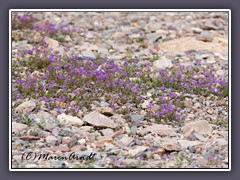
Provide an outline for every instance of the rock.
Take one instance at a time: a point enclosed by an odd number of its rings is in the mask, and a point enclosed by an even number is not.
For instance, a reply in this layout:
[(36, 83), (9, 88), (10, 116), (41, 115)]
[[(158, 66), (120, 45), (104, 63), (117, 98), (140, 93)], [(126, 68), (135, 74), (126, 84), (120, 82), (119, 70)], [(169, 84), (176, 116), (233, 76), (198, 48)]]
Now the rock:
[(132, 142), (133, 142), (134, 138), (126, 136), (123, 137), (119, 140), (121, 144), (125, 147), (129, 146)]
[(197, 35), (197, 40), (200, 40), (204, 42), (212, 42), (214, 37), (214, 35), (212, 33), (208, 32), (205, 32), (201, 33), (198, 37)]
[(121, 135), (123, 132), (124, 131), (121, 130), (117, 131), (110, 135), (112, 138), (115, 138)]
[(145, 109), (149, 108), (149, 105), (150, 101), (149, 100), (145, 100), (141, 105), (142, 108)]
[(112, 149), (114, 151), (116, 149), (114, 145), (110, 143), (106, 142), (104, 144), (105, 148), (105, 152), (106, 151), (110, 152), (108, 151), (112, 152)]
[(45, 147), (46, 144), (45, 143), (37, 142), (36, 141), (36, 146), (35, 147), (40, 149), (41, 148)]
[(101, 114), (98, 112), (94, 111), (84, 116), (83, 121), (84, 121), (94, 126), (101, 127), (115, 128), (119, 125), (117, 124), (113, 121), (113, 120), (108, 117)]
[(192, 107), (192, 102), (188, 100), (187, 99), (184, 103), (185, 107), (190, 108)]
[(112, 143), (113, 141), (112, 137), (106, 136), (99, 136), (98, 139), (99, 142), (105, 142)]
[(223, 137), (227, 137), (226, 138), (228, 137), (228, 133), (230, 132), (227, 131), (216, 131), (214, 132)]
[(94, 59), (96, 58), (95, 54), (91, 53), (93, 52), (84, 51), (80, 54), (85, 58), (89, 58)]
[(51, 110), (49, 111), (52, 116), (57, 117), (58, 114), (56, 110)]
[(214, 139), (213, 141), (213, 145), (214, 144), (221, 146), (227, 146), (228, 145), (228, 141), (227, 141), (224, 139)]
[(82, 146), (80, 145), (76, 145), (71, 148), (71, 152), (79, 151), (80, 150)]
[(12, 149), (15, 150), (20, 149), (22, 146), (20, 142), (12, 142)]
[(217, 70), (216, 73), (217, 75), (224, 76), (225, 72), (224, 70)]
[(160, 147), (161, 145), (161, 149), (162, 148), (168, 151), (181, 151), (181, 147), (174, 141), (171, 142), (170, 140), (169, 142), (165, 142), (161, 143)]
[(131, 126), (130, 131), (131, 134), (136, 134), (138, 130), (137, 126)]
[(62, 129), (59, 133), (59, 136), (67, 137), (71, 137), (75, 135), (74, 134), (72, 131), (66, 129)]
[(80, 145), (84, 145), (86, 142), (86, 140), (85, 139), (82, 139), (78, 140), (78, 142)]
[(36, 106), (36, 104), (33, 100), (29, 100), (29, 101), (24, 102), (18, 106), (15, 110), (17, 112), (24, 112), (28, 113), (30, 111), (34, 110)]
[(164, 155), (165, 151), (165, 149), (160, 147), (155, 150), (157, 151), (154, 151), (154, 153), (159, 155), (162, 156)]
[(161, 156), (157, 154), (154, 154), (153, 157), (153, 159), (157, 160), (161, 160)]
[(214, 21), (209, 21), (205, 22), (205, 23), (201, 25), (201, 28), (204, 30), (217, 30), (218, 28), (214, 23)]
[(203, 142), (207, 140), (206, 136), (205, 138), (204, 135), (197, 133), (193, 133), (193, 134), (197, 140), (203, 141)]
[(99, 47), (96, 45), (92, 44), (91, 43), (87, 49), (89, 51), (99, 51)]
[(113, 109), (110, 107), (99, 107), (101, 108), (97, 107), (95, 110), (101, 113), (106, 116), (112, 116), (114, 113)]
[(200, 28), (194, 27), (190, 29), (194, 32), (192, 33), (199, 34), (203, 32), (204, 31)]
[(193, 141), (183, 140), (179, 140), (178, 142), (181, 146), (183, 149), (187, 149), (186, 148), (198, 145), (199, 145), (203, 142), (197, 141)]
[(29, 119), (30, 119), (35, 122), (37, 123), (33, 126), (37, 126), (39, 125), (45, 128), (45, 129), (49, 129), (54, 128), (60, 125), (60, 122), (54, 117), (50, 114), (44, 111), (41, 111), (36, 114), (33, 114), (29, 115)]
[(65, 168), (67, 166), (67, 162), (63, 162), (59, 160), (55, 160), (57, 161), (53, 161), (53, 168)]
[(27, 125), (15, 122), (12, 122), (12, 132), (14, 133), (18, 133), (23, 132), (28, 130), (28, 126)]
[(149, 148), (146, 146), (139, 146), (135, 147), (135, 149), (129, 149), (128, 154), (129, 156), (134, 157), (140, 156), (143, 152), (147, 150)]
[(40, 78), (45, 75), (45, 74), (38, 71), (34, 71), (30, 76), (30, 77), (35, 78)]
[(59, 42), (51, 38), (47, 37), (45, 37), (44, 40), (48, 45), (49, 48), (55, 48), (59, 47)]
[(71, 42), (72, 40), (72, 39), (68, 34), (65, 38), (66, 43), (67, 42)]
[(186, 123), (184, 127), (182, 127), (183, 134), (186, 138), (187, 137), (194, 131), (197, 133), (202, 134), (211, 134), (212, 130), (212, 128), (206, 120), (201, 120), (199, 121)]
[(114, 32), (116, 33), (112, 34), (112, 37), (115, 39), (124, 35), (124, 33), (122, 32)]
[(50, 144), (54, 144), (59, 140), (54, 136), (50, 135), (46, 137), (46, 142)]
[(32, 15), (34, 19), (39, 20), (39, 21), (43, 19), (43, 14), (37, 13)]
[(50, 151), (54, 151), (55, 152), (59, 151), (64, 152), (69, 152), (70, 150), (66, 144), (62, 145), (64, 144), (60, 144), (59, 146), (54, 146), (49, 148)]
[(28, 135), (30, 136), (21, 136), (20, 139), (26, 141), (33, 141), (38, 140), (41, 138), (38, 136), (32, 136)]
[(169, 60), (165, 58), (162, 59), (158, 60), (157, 60), (153, 62), (153, 69), (157, 71), (161, 70), (162, 69), (171, 68), (173, 65), (171, 61), (172, 60)]
[(94, 129), (93, 128), (92, 126), (83, 126), (78, 129), (86, 132), (88, 132)]
[(143, 129), (142, 133), (145, 134), (149, 132), (151, 133), (155, 133), (161, 136), (169, 136), (175, 132), (167, 125), (155, 124), (154, 124), (150, 126), (148, 126), (144, 129)]
[(108, 129), (103, 129), (99, 131), (104, 135), (102, 136), (109, 136), (115, 132), (111, 129), (107, 128)]
[(122, 115), (116, 114), (112, 116), (111, 119), (113, 119), (115, 123), (121, 124), (125, 124), (126, 123), (126, 119), (123, 118)]
[(67, 115), (63, 113), (59, 115), (58, 114), (57, 119), (63, 124), (72, 126), (81, 127), (84, 123), (80, 118), (73, 116)]
[(150, 33), (149, 35), (148, 33), (146, 37), (150, 43), (154, 43), (155, 41), (164, 38), (162, 37), (166, 35), (159, 33)]
[(74, 146), (77, 142), (77, 140), (76, 136), (71, 136), (73, 137), (62, 137), (62, 144), (66, 144), (70, 147)]
[(144, 119), (144, 115), (130, 115), (130, 119), (131, 119), (132, 126), (137, 126), (141, 125), (141, 124)]
[(109, 58), (107, 59), (114, 60), (118, 60), (122, 59), (122, 56), (118, 55), (112, 55), (107, 57)]
[(110, 104), (105, 101), (101, 101), (100, 104), (101, 107), (108, 107)]

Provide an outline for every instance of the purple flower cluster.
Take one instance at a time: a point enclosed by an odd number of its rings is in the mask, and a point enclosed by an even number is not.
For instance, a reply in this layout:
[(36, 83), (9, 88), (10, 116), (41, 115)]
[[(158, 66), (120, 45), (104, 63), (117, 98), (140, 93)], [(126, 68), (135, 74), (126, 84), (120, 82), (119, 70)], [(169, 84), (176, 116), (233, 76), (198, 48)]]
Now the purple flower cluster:
[[(30, 29), (34, 31), (32, 32), (39, 32), (43, 40), (45, 36), (52, 37), (56, 39), (57, 39), (60, 37), (64, 37), (69, 34), (72, 39), (74, 33), (82, 32), (84, 30), (79, 28), (71, 24), (64, 23), (60, 24), (56, 24), (52, 22), (46, 21), (38, 21), (35, 17), (34, 19), (35, 12), (24, 12), (24, 14), (22, 14), (19, 12), (14, 12), (12, 16), (12, 29), (15, 30), (19, 30)], [(41, 14), (40, 12), (36, 12), (37, 14)], [(36, 33), (32, 33), (33, 36)], [(26, 32), (28, 31), (24, 31), (22, 32)]]
[[(158, 121), (163, 120), (166, 122), (172, 120), (180, 121), (183, 107), (182, 105), (184, 100), (183, 96), (185, 93), (198, 94), (205, 96), (212, 94), (220, 98), (224, 97), (228, 95), (228, 81), (222, 77), (213, 75), (214, 70), (213, 67), (204, 68), (198, 60), (194, 66), (190, 67), (181, 66), (159, 71), (156, 77), (152, 75), (150, 62), (141, 65), (141, 68), (137, 65), (139, 60), (124, 60), (120, 63), (116, 63), (116, 61), (99, 57), (95, 59), (87, 58), (79, 61), (78, 54), (72, 55), (67, 55), (71, 47), (66, 45), (63, 53), (52, 50), (44, 40), (39, 45), (24, 51), (20, 54), (18, 64), (14, 66), (14, 71), (24, 70), (25, 75), (15, 75), (13, 78), (13, 99), (24, 99), (30, 97), (43, 102), (44, 106), (50, 110), (55, 109), (60, 112), (62, 110), (73, 113), (77, 113), (81, 108), (86, 108), (90, 111), (93, 104), (100, 104), (103, 100), (118, 113), (128, 113), (139, 112), (142, 110), (147, 111), (148, 119), (153, 118)], [(47, 21), (44, 25), (34, 25), (35, 30), (43, 32), (49, 35), (55, 35), (61, 31), (61, 33), (68, 33), (74, 31), (78, 31), (72, 25), (64, 24), (57, 26)], [(29, 14), (19, 18), (22, 21), (27, 22), (31, 19)], [(145, 101), (151, 99), (151, 102), (144, 108), (141, 106)]]
[(19, 13), (13, 13), (12, 20), (12, 28), (14, 29), (18, 29), (29, 28), (29, 29), (33, 27), (33, 25), (36, 20), (33, 16), (34, 15), (30, 12), (24, 12), (24, 14), (19, 15)]

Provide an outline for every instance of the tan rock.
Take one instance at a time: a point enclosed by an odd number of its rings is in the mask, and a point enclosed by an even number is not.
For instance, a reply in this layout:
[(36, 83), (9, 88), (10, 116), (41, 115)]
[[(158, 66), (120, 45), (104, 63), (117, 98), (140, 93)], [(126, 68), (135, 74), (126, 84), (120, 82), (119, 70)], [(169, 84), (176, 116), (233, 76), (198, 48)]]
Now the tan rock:
[(171, 41), (162, 42), (164, 43), (159, 44), (159, 48), (164, 51), (164, 50), (176, 52), (176, 51), (180, 52), (184, 52), (192, 49), (197, 50), (205, 49), (210, 51), (219, 52), (228, 52), (228, 40), (224, 38), (219, 37), (215, 37), (213, 41), (210, 43), (199, 41), (193, 37), (182, 37), (182, 38), (170, 40)]
[(160, 147), (155, 151), (155, 154), (157, 154), (161, 156), (164, 155), (165, 151), (165, 149)]
[(47, 143), (51, 143), (55, 144), (57, 141), (58, 139), (54, 136), (50, 135), (46, 137), (46, 141)]
[(213, 144), (215, 144), (221, 146), (227, 146), (228, 145), (228, 141), (227, 141), (224, 139), (214, 139)]
[(113, 109), (110, 107), (99, 107), (95, 109), (97, 110), (95, 111), (97, 111), (107, 116), (112, 116), (114, 113)]
[(161, 149), (162, 148), (168, 151), (181, 151), (182, 150), (181, 147), (176, 143), (178, 142), (172, 141), (168, 141), (170, 142), (165, 142), (161, 143), (160, 147), (161, 145)]
[(143, 109), (149, 108), (148, 107), (148, 106), (150, 102), (150, 101), (145, 100), (141, 105)]
[(127, 146), (133, 142), (134, 138), (126, 136), (125, 136), (121, 138), (120, 141), (124, 146)]
[(186, 137), (188, 137), (193, 131), (200, 134), (211, 134), (212, 130), (212, 128), (206, 120), (201, 120), (199, 121), (186, 123), (184, 127), (182, 127), (183, 135)]
[(84, 123), (80, 118), (73, 116), (67, 115), (63, 113), (59, 115), (58, 114), (57, 118), (60, 122), (60, 123), (72, 126), (81, 127)]
[(138, 146), (136, 147), (134, 148), (136, 149), (129, 149), (128, 154), (129, 156), (134, 157), (135, 156), (136, 157), (140, 155), (149, 148), (146, 146)]
[(22, 146), (20, 142), (13, 142), (12, 145), (12, 149), (15, 150), (20, 149)]
[(123, 133), (122, 130), (118, 130), (120, 131), (117, 131), (112, 134), (111, 135), (112, 138), (115, 138)]
[(215, 131), (215, 133), (216, 133), (223, 137), (228, 137), (228, 131)]
[(204, 144), (200, 144), (192, 146), (192, 148), (196, 153), (197, 154), (202, 154), (206, 149), (206, 145)]
[(192, 106), (192, 105), (191, 101), (185, 101), (184, 103), (185, 107), (191, 108)]
[(40, 78), (45, 75), (45, 74), (38, 71), (34, 71), (30, 76), (30, 77), (35, 78)]
[(58, 146), (54, 146), (49, 148), (50, 152), (51, 151), (57, 152), (56, 151), (66, 152), (70, 151), (70, 150), (66, 144), (61, 144)]
[(59, 42), (51, 38), (45, 37), (44, 40), (48, 45), (49, 48), (55, 48), (59, 47)]
[(113, 121), (113, 120), (106, 116), (105, 116), (102, 114), (96, 111), (94, 111), (84, 116), (83, 121), (84, 121), (94, 126), (100, 127), (104, 127), (115, 128), (119, 125), (117, 124)]
[(29, 101), (24, 102), (18, 106), (15, 110), (17, 111), (15, 112), (24, 112), (28, 113), (28, 111), (32, 111), (34, 108), (35, 110), (36, 104), (33, 100), (29, 100)]
[(182, 148), (186, 148), (198, 145), (202, 143), (203, 142), (197, 141), (193, 141), (183, 140), (179, 140), (178, 142)]
[(167, 125), (158, 124), (154, 124), (150, 126), (148, 126), (144, 129), (143, 130), (143, 134), (145, 134), (149, 132), (151, 133), (155, 133), (162, 136), (169, 136), (173, 133), (175, 132)]
[(28, 126), (27, 125), (15, 122), (12, 122), (12, 132), (17, 133), (24, 132), (28, 130)]
[(113, 141), (113, 139), (111, 137), (107, 136), (99, 136), (98, 139), (99, 142), (105, 142), (112, 143)]
[(71, 150), (72, 152), (79, 151), (80, 150), (82, 146), (80, 145), (76, 145), (72, 147)]

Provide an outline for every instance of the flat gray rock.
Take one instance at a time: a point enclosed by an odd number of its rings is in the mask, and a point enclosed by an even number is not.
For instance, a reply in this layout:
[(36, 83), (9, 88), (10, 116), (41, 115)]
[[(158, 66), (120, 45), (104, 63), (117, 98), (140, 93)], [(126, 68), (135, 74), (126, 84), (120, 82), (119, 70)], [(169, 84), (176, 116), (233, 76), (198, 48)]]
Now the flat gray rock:
[(60, 125), (60, 122), (54, 117), (47, 112), (43, 111), (38, 112), (37, 114), (33, 114), (29, 115), (29, 119), (30, 119), (35, 122), (34, 126), (39, 125), (45, 128), (54, 128)]

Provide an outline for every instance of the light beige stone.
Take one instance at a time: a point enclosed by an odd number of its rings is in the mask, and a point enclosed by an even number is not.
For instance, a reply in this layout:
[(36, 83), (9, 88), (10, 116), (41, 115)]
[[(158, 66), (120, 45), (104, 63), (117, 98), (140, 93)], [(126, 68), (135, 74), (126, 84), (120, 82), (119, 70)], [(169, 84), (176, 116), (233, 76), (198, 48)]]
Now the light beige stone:
[(119, 125), (117, 124), (113, 121), (113, 120), (106, 116), (105, 116), (102, 114), (96, 111), (94, 111), (84, 116), (83, 121), (84, 121), (94, 126), (100, 127), (104, 127), (115, 128)]
[(184, 127), (182, 128), (183, 134), (186, 137), (188, 137), (193, 131), (200, 134), (207, 134), (205, 135), (211, 134), (212, 130), (212, 128), (206, 120), (201, 120), (199, 121), (186, 123)]

